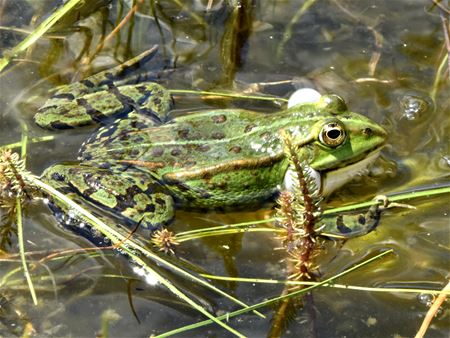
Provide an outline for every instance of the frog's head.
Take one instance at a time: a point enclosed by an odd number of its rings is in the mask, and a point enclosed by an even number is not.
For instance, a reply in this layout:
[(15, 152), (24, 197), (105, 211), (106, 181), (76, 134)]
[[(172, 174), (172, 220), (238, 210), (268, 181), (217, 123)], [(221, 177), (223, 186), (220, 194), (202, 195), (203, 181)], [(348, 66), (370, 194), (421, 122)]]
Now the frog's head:
[[(359, 114), (348, 111), (344, 101), (336, 95), (323, 95), (317, 102), (308, 105), (314, 110), (314, 123), (306, 140), (304, 139), (299, 148), (301, 153), (305, 149), (310, 162), (309, 166), (311, 174), (315, 177), (317, 184), (322, 195), (327, 195), (349, 181), (375, 160), (378, 156), (387, 139), (387, 133), (382, 127), (370, 119)], [(285, 184), (288, 189), (293, 184), (288, 181), (292, 173), (287, 172)]]

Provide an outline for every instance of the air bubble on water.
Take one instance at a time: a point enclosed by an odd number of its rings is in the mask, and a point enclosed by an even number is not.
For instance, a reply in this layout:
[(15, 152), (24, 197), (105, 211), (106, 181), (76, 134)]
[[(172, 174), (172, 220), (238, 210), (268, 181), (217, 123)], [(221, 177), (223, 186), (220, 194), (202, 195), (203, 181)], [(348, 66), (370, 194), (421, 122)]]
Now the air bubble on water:
[(431, 294), (426, 294), (422, 293), (417, 296), (419, 302), (424, 305), (428, 307), (431, 306), (432, 302), (433, 302), (434, 298)]

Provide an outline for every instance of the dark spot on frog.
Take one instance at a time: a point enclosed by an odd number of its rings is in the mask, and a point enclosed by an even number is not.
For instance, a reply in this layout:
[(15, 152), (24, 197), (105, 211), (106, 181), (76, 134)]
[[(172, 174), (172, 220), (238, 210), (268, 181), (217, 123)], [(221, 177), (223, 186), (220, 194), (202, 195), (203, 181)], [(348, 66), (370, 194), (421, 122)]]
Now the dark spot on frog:
[(358, 223), (362, 225), (365, 225), (366, 223), (366, 219), (364, 215), (360, 214), (358, 216)]
[(255, 124), (247, 124), (244, 130), (245, 134), (246, 133), (250, 132), (255, 126)]
[(82, 159), (88, 161), (89, 161), (93, 158), (91, 154), (92, 153), (86, 153), (86, 152), (82, 155)]
[(111, 136), (116, 130), (118, 128), (114, 125), (112, 126), (111, 126), (100, 134), (99, 137), (104, 138)]
[(227, 119), (225, 115), (223, 114), (219, 114), (221, 115), (216, 115), (212, 116), (212, 121), (217, 124), (225, 122)]
[(148, 97), (153, 94), (152, 93), (151, 89), (150, 91), (148, 87), (144, 85), (145, 86), (139, 86), (135, 87), (139, 92), (140, 93), (145, 97)]
[(213, 139), (219, 140), (225, 138), (225, 134), (222, 132), (213, 132), (215, 133), (211, 133), (213, 134), (211, 135)]
[(51, 178), (56, 181), (64, 181), (64, 176), (62, 174), (58, 173), (52, 173)]
[(155, 205), (153, 204), (147, 204), (144, 211), (147, 212), (154, 212), (155, 210)]
[(369, 137), (373, 135), (373, 130), (371, 128), (367, 127), (368, 128), (364, 128), (362, 131), (363, 134)]
[[(103, 80), (98, 83), (98, 87), (105, 86), (109, 87), (114, 85), (113, 81), (112, 80), (107, 78), (107, 74), (105, 74), (106, 79)], [(109, 74), (110, 77), (113, 78), (112, 74)]]
[(85, 80), (81, 80), (80, 83), (89, 88), (94, 88), (95, 86), (95, 84), (91, 81), (87, 79), (83, 79)]
[(269, 132), (264, 132), (260, 134), (260, 137), (264, 140), (268, 140), (269, 136), (270, 138), (271, 133)]
[(105, 162), (103, 163), (101, 163), (98, 167), (101, 169), (110, 169), (111, 167), (111, 163)]
[(220, 182), (215, 182), (210, 184), (212, 189), (216, 188), (218, 189), (225, 190), (227, 187), (227, 183), (224, 181), (218, 181)]
[(137, 121), (132, 121), (130, 124), (131, 128), (140, 130), (143, 129), (147, 128), (148, 126), (147, 124)]
[(124, 141), (129, 140), (129, 134), (127, 133), (123, 133), (117, 138), (121, 141)]
[(130, 207), (135, 207), (136, 203), (134, 200), (134, 196), (143, 192), (136, 186), (131, 186), (126, 189), (126, 193), (125, 194), (116, 196), (116, 199), (117, 203), (114, 209), (120, 212)]
[(139, 149), (135, 148), (133, 148), (130, 153), (131, 156), (135, 157), (139, 155), (140, 153)]
[[(144, 192), (144, 194), (148, 195), (148, 196), (152, 194), (153, 193), (154, 193), (156, 185), (154, 184), (149, 184)], [(141, 181), (141, 184), (143, 184), (145, 183)]]
[(241, 152), (242, 148), (238, 146), (234, 146), (229, 149), (230, 152), (239, 153)]
[(160, 147), (155, 147), (151, 149), (151, 152), (152, 156), (157, 157), (162, 156), (164, 152), (164, 148)]
[(144, 141), (144, 140), (142, 136), (138, 136), (133, 138), (135, 144), (136, 143), (140, 143)]
[[(154, 96), (153, 101), (155, 105), (159, 105), (161, 104), (161, 100), (158, 96)], [(162, 95), (162, 93), (158, 94), (161, 95)]]
[(201, 198), (206, 198), (204, 199), (209, 198), (212, 196), (212, 195), (206, 191), (201, 191), (200, 194)]
[(343, 222), (343, 217), (342, 215), (338, 215), (336, 219), (336, 226), (339, 232), (346, 234), (351, 232), (351, 229), (345, 225), (344, 220)]
[(165, 202), (164, 200), (160, 198), (156, 198), (155, 201), (155, 203), (161, 206), (165, 206)]
[(184, 164), (185, 168), (186, 166), (187, 168), (192, 167), (196, 165), (196, 162), (192, 160), (185, 162)]
[[(44, 113), (50, 110), (60, 109), (60, 106), (56, 105), (52, 105), (48, 106), (45, 106), (38, 109), (39, 114), (40, 113)], [(61, 114), (66, 114), (69, 112), (66, 110), (59, 110)]]
[(197, 150), (201, 152), (206, 152), (210, 150), (210, 146), (203, 144), (202, 145), (198, 145)]
[(174, 156), (179, 156), (181, 154), (181, 150), (179, 148), (175, 148), (171, 150), (171, 155)]
[(65, 99), (71, 101), (75, 99), (74, 95), (70, 93), (58, 93), (60, 94), (56, 94), (52, 96), (52, 98), (63, 99)]
[[(182, 182), (178, 180), (171, 180), (169, 184), (176, 187), (177, 188), (182, 192), (185, 192), (190, 190), (190, 189), (187, 185)], [(167, 184), (166, 182), (162, 182), (163, 184)]]
[(105, 118), (105, 115), (101, 112), (92, 107), (88, 101), (86, 99), (82, 98), (78, 98), (77, 100), (76, 98), (76, 103), (80, 106), (81, 106), (85, 109), (85, 113), (90, 116), (93, 121), (98, 122)]
[(182, 139), (186, 139), (187, 138), (190, 131), (188, 130), (190, 129), (185, 128), (183, 129), (179, 129), (177, 132), (178, 136)]
[(60, 122), (54, 121), (50, 123), (50, 125), (52, 129), (73, 129), (74, 127), (67, 124), (63, 122)]

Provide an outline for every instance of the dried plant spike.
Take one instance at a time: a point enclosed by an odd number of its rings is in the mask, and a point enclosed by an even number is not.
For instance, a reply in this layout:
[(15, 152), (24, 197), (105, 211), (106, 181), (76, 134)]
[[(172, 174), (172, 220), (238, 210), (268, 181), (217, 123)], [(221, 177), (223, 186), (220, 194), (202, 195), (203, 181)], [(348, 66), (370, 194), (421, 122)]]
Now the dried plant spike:
[(175, 247), (180, 244), (177, 240), (174, 233), (164, 228), (163, 229), (155, 231), (152, 237), (151, 241), (155, 246), (159, 248), (159, 251), (162, 251), (167, 254), (169, 253), (173, 255), (175, 254)]

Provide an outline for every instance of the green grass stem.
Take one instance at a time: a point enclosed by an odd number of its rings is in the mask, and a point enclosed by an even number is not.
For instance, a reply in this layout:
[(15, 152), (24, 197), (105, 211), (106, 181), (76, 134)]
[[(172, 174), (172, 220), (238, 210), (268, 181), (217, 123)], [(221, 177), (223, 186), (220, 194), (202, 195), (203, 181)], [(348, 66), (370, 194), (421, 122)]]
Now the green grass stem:
[(440, 83), (445, 69), (445, 67), (448, 61), (448, 57), (449, 57), (448, 53), (445, 53), (440, 64), (439, 64), (433, 84), (430, 94), (430, 96), (433, 102), (436, 102), (436, 97), (439, 86)]
[(293, 17), (287, 26), (287, 27), (283, 36), (282, 40), (278, 46), (276, 54), (278, 60), (279, 60), (284, 51), (284, 47), (289, 40), (290, 40), (292, 36), (292, 32), (294, 24), (298, 23), (300, 19), (306, 12), (317, 0), (306, 0), (303, 4), (298, 10)]
[[(50, 141), (55, 139), (55, 136), (43, 136), (41, 137), (37, 137), (27, 140), (28, 143), (34, 143), (45, 142)], [(1, 146), (0, 147), (0, 151), (8, 149), (12, 149), (21, 147), (23, 142), (22, 139), (21, 141), (5, 145)]]
[[(344, 289), (361, 291), (378, 292), (403, 293), (413, 293), (438, 294), (443, 294), (450, 295), (450, 290), (436, 290), (413, 288), (400, 288), (378, 287), (370, 287), (351, 285), (331, 283), (322, 286), (326, 287)], [(270, 284), (293, 285), (293, 286), (300, 285), (304, 286), (305, 285), (313, 286), (318, 284), (320, 282), (304, 281), (300, 281), (278, 280), (273, 279), (251, 278), (236, 277), (220, 276), (205, 274), (200, 274), (205, 278), (224, 281), (233, 282), (256, 283), (266, 284)]]
[(137, 255), (132, 251), (134, 250), (161, 264), (191, 280), (200, 284), (212, 290), (246, 308), (248, 307), (246, 304), (208, 283), (204, 280), (189, 273), (165, 260), (154, 253), (146, 249), (131, 239), (127, 238), (117, 231), (107, 225), (99, 219), (87, 211), (58, 191), (33, 175), (27, 175), (26, 178), (31, 184), (38, 187), (54, 198), (72, 208), (82, 217), (89, 221), (98, 230), (104, 235), (111, 239), (112, 243), (122, 243), (121, 248), (140, 266), (145, 269), (148, 273), (157, 277), (159, 282), (166, 287), (172, 292), (194, 308), (221, 326), (225, 328), (237, 336), (241, 336), (241, 334), (224, 323), (215, 319), (215, 317), (189, 298), (182, 292), (175, 287), (170, 281), (160, 275), (152, 269)]
[(277, 97), (264, 96), (250, 95), (245, 95), (233, 93), (204, 91), (192, 90), (169, 89), (168, 91), (172, 94), (181, 94), (200, 95), (217, 96), (234, 98), (241, 99), (260, 100), (276, 102), (282, 102), (287, 103), (288, 99)]
[[(265, 219), (232, 224), (227, 224), (219, 226), (191, 230), (177, 233), (176, 236), (177, 241), (182, 242), (198, 239), (199, 238), (220, 235), (226, 235), (247, 232), (279, 231), (271, 227), (263, 228), (254, 228), (252, 227), (258, 224), (262, 224), (274, 222), (279, 218), (273, 218)], [(437, 195), (450, 193), (450, 186), (442, 186), (444, 187), (431, 188), (427, 188), (423, 190), (406, 192), (388, 196), (390, 202), (410, 200), (422, 197), (429, 197)], [(347, 206), (329, 209), (324, 211), (323, 214), (327, 215), (366, 208), (378, 203), (376, 200), (371, 200), (365, 202), (353, 204)]]
[[(216, 318), (220, 320), (227, 319), (243, 314), (249, 311), (261, 308), (272, 304), (287, 298), (291, 298), (310, 291), (317, 288), (325, 285), (330, 284), (336, 280), (360, 268), (393, 252), (393, 250), (389, 249), (346, 270), (336, 275), (316, 284), (300, 290), (290, 293), (286, 295), (272, 298), (248, 307), (247, 309), (243, 309), (235, 311), (216, 317)], [(213, 322), (210, 320), (206, 320), (201, 322), (200, 322), (163, 333), (163, 334), (155, 336), (154, 338), (163, 338), (167, 337), (211, 324)]]
[(22, 210), (22, 203), (19, 197), (16, 200), (16, 222), (18, 235), (19, 250), (22, 263), (22, 267), (24, 275), (28, 285), (29, 289), (34, 305), (37, 305), (38, 303), (35, 290), (33, 284), (28, 268), (26, 259), (25, 255), (24, 240), (23, 233)]
[(18, 56), (22, 52), (28, 49), (32, 45), (40, 38), (60, 20), (63, 16), (80, 3), (85, 0), (68, 0), (63, 6), (59, 8), (51, 15), (40, 24), (36, 28), (36, 29), (14, 48), (6, 53), (5, 51), (2, 59), (0, 59), (0, 72), (7, 66), (12, 59)]

